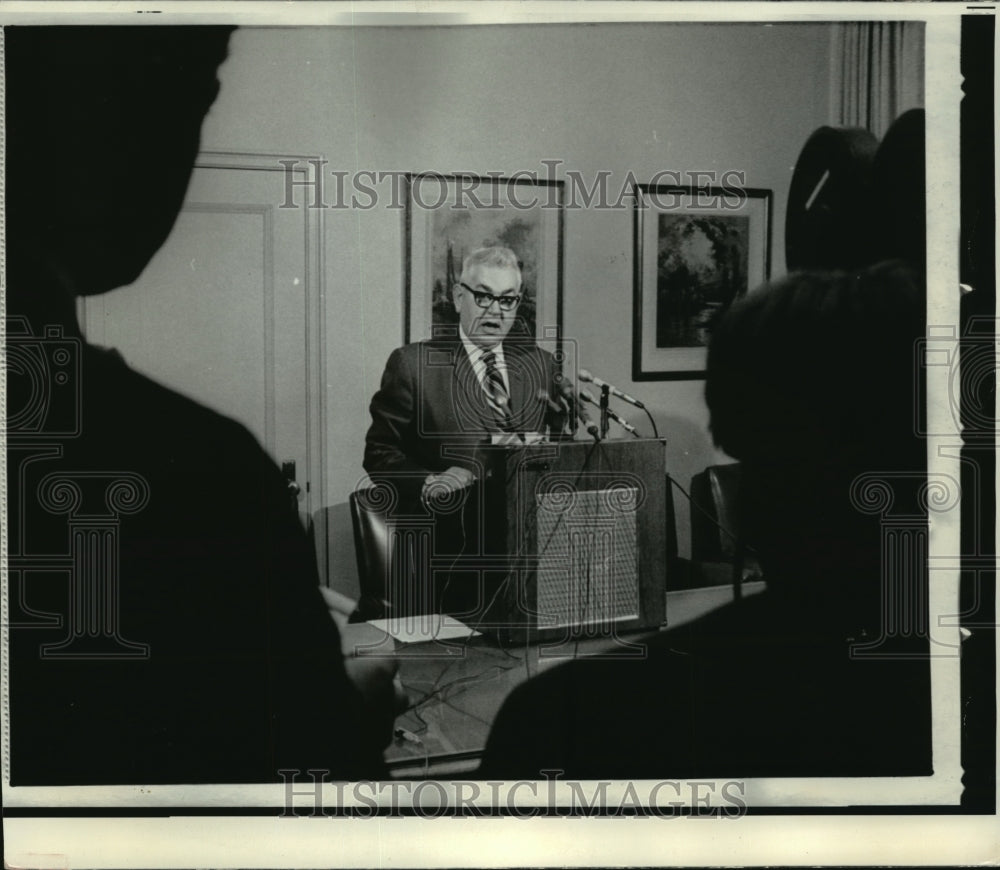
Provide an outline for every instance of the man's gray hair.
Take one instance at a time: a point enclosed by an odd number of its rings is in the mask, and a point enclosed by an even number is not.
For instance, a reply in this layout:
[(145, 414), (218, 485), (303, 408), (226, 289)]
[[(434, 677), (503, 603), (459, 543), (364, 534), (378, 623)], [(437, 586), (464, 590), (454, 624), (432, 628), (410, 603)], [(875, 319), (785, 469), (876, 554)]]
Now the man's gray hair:
[(509, 248), (501, 246), (493, 246), (476, 249), (464, 258), (460, 281), (468, 283), (472, 271), (480, 266), (491, 266), (503, 268), (510, 268), (517, 271), (520, 283), (521, 276), (520, 265), (516, 254)]

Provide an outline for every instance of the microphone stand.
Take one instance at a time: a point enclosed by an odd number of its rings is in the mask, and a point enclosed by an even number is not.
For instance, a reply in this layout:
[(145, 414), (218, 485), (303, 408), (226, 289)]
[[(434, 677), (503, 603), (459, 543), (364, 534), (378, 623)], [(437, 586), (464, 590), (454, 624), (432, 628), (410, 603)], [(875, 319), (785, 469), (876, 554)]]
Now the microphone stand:
[(574, 407), (562, 397), (560, 400), (563, 410), (563, 427), (561, 435), (567, 440), (573, 440), (576, 434), (578, 427), (578, 419)]
[(601, 441), (607, 438), (610, 426), (609, 417), (609, 398), (610, 388), (608, 384), (604, 384), (601, 388), (600, 407), (600, 427)]

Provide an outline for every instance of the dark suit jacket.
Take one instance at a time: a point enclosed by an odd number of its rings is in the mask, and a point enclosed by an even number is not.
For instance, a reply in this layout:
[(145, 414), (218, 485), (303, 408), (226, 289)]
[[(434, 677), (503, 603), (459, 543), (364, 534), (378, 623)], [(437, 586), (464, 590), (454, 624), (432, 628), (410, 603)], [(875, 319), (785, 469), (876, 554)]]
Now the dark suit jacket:
[[(370, 408), (372, 422), (367, 434), (363, 468), (371, 474), (402, 472), (416, 480), (455, 465), (478, 471), (485, 459), (482, 447), (490, 443), (490, 432), (499, 431), (463, 345), (459, 339), (435, 339), (399, 347), (389, 357), (378, 392), (373, 397)], [(559, 426), (558, 414), (553, 416), (538, 391), (544, 391), (551, 397), (558, 396), (560, 372), (553, 356), (532, 342), (508, 336), (502, 345), (510, 388), (510, 412), (517, 432), (543, 432), (546, 424)]]
[[(391, 353), (379, 389), (371, 401), (372, 422), (367, 434), (364, 467), (375, 482), (389, 487), (395, 494), (393, 501), (400, 514), (421, 513), (420, 494), (426, 475), (459, 465), (470, 470), (484, 483), (464, 492), (461, 511), (434, 513), (433, 553), (451, 560), (452, 569), (447, 572), (418, 571), (419, 585), (388, 589), (373, 586), (362, 601), (389, 600), (396, 613), (444, 611), (476, 623), (480, 616), (469, 617), (491, 598), (492, 592), (478, 589), (478, 569), (465, 576), (456, 556), (505, 548), (505, 523), (484, 521), (503, 515), (502, 490), (486, 483), (498, 454), (489, 449), (492, 434), (500, 431), (462, 342), (438, 339), (406, 345)], [(557, 396), (561, 375), (554, 357), (531, 341), (507, 337), (502, 346), (510, 391), (510, 414), (516, 432), (543, 432), (547, 423), (561, 430), (562, 416), (551, 413), (538, 391)]]

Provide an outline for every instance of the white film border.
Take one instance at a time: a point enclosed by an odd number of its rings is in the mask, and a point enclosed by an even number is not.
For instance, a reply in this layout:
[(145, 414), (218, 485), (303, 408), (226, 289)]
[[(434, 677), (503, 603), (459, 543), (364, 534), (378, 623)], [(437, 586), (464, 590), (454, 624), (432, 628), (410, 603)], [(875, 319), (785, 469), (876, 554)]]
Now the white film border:
[[(959, 657), (949, 653), (932, 658), (934, 775), (908, 778), (757, 779), (740, 782), (729, 791), (754, 808), (822, 807), (831, 814), (785, 816), (765, 814), (693, 824), (678, 817), (667, 830), (654, 818), (552, 818), (539, 811), (574, 800), (574, 786), (561, 782), (554, 791), (511, 783), (472, 796), (466, 784), (445, 782), (436, 788), (345, 794), (332, 784), (322, 787), (321, 807), (419, 806), (466, 801), (468, 806), (514, 808), (499, 819), (401, 816), (351, 820), (315, 812), (312, 819), (241, 815), (239, 809), (286, 806), (284, 786), (12, 788), (4, 778), (4, 807), (19, 814), (4, 821), (7, 861), (16, 866), (306, 866), (312, 863), (354, 866), (553, 863), (569, 865), (625, 863), (729, 864), (772, 863), (972, 863), (996, 858), (991, 821), (948, 814), (961, 795)], [(641, 22), (765, 22), (770, 23), (905, 19), (925, 22), (926, 67), (929, 327), (958, 329), (959, 75), (960, 6), (916, 4), (682, 4), (627, 3), (499, 5), (461, 2), (444, 4), (321, 4), (288, 8), (283, 4), (162, 4), (157, 23), (233, 22), (245, 26), (476, 25)], [(958, 597), (959, 512), (953, 509), (933, 516), (930, 532), (932, 637), (944, 651), (958, 646), (956, 614)], [(949, 370), (928, 369), (929, 472), (959, 478), (958, 448), (961, 442), (949, 403)], [(625, 805), (629, 787), (641, 804), (671, 807), (679, 798), (691, 806), (734, 807), (721, 788), (645, 782), (608, 784), (603, 797), (611, 808)], [(2, 23), (50, 23), (56, 10), (66, 23), (135, 21), (138, 4), (56, 4), (40, 9), (16, 2), (2, 11)], [(848, 814), (855, 805), (941, 807), (910, 816)], [(155, 816), (160, 808), (231, 808), (227, 817)], [(139, 818), (76, 818), (88, 808), (128, 808), (147, 815)], [(30, 818), (31, 807), (60, 808), (67, 816)], [(316, 807), (316, 798), (305, 793), (292, 802), (301, 810)], [(586, 800), (592, 800), (597, 784), (580, 784)], [(665, 808), (660, 819), (676, 816)]]

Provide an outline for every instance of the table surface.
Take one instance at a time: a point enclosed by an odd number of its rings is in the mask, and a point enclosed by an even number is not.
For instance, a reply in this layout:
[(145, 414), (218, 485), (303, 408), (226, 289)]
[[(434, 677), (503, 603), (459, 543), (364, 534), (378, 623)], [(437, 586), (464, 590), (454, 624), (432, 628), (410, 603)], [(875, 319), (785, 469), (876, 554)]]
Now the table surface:
[(392, 777), (427, 777), (471, 772), (477, 767), (493, 721), (504, 700), (515, 687), (540, 671), (579, 656), (589, 656), (609, 648), (614, 643), (606, 638), (588, 639), (570, 643), (502, 648), (491, 637), (477, 637), (464, 641), (412, 644), (400, 650), (400, 680), (410, 699), (410, 708), (396, 719), (396, 729), (405, 731), (405, 736), (396, 738), (385, 753)]
[[(551, 641), (535, 646), (501, 647), (494, 638), (484, 636), (455, 640), (396, 645), (395, 656), (399, 662), (399, 678), (410, 699), (410, 708), (398, 717), (394, 726), (405, 734), (395, 739), (386, 752), (386, 760), (393, 778), (419, 778), (452, 777), (476, 771), (492, 723), (506, 697), (520, 683), (543, 670), (578, 657), (603, 653), (628, 654), (620, 645), (639, 642), (648, 633), (624, 636), (619, 643), (606, 637), (582, 639), (578, 641)], [(681, 625), (733, 600), (731, 586), (692, 589), (667, 593), (667, 622), (670, 627)], [(745, 584), (744, 595), (759, 592), (763, 584)]]

